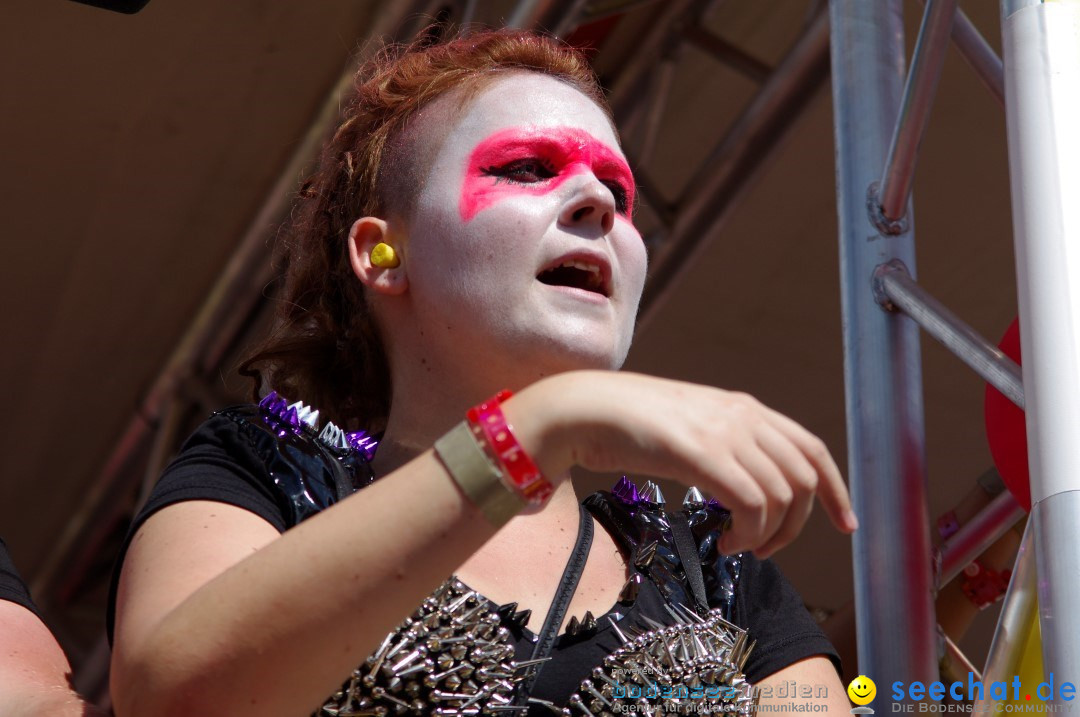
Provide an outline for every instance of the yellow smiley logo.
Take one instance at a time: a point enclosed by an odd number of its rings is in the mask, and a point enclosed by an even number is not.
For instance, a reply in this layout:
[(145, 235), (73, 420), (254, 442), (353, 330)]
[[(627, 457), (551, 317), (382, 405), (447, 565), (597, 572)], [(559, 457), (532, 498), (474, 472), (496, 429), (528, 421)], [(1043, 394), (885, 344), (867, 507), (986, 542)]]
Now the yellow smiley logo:
[(876, 695), (876, 685), (870, 678), (864, 675), (860, 675), (848, 685), (847, 692), (851, 701), (857, 705), (866, 705), (872, 701)]

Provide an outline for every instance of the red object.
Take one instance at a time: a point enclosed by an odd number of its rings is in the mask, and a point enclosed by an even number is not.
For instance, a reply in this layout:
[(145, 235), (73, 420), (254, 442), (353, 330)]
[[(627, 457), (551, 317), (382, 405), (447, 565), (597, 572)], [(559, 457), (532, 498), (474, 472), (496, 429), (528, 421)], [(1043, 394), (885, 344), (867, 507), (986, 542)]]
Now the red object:
[[(1029, 513), (1031, 506), (1025, 413), (996, 389), (988, 384), (986, 388), (984, 410), (987, 437), (994, 463), (1004, 482), (1017, 501)], [(1018, 363), (1022, 362), (1019, 321), (1015, 319), (1005, 333), (999, 345), (1000, 350)]]
[(1007, 590), (1011, 571), (1006, 569), (999, 572), (986, 567), (982, 562), (977, 559), (964, 568), (961, 587), (965, 595), (981, 610), (992, 604), (1001, 598)]
[(466, 415), (475, 435), (488, 446), (515, 490), (529, 503), (538, 504), (547, 500), (555, 488), (543, 475), (531, 458), (518, 442), (500, 407), (500, 403), (512, 397), (511, 391), (503, 390), (490, 399), (468, 410)]

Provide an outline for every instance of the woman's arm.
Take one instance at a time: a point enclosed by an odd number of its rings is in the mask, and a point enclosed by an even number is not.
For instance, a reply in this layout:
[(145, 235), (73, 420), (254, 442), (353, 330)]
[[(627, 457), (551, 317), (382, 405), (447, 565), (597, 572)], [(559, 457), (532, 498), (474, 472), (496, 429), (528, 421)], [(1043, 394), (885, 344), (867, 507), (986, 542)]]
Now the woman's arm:
[[(793, 707), (800, 704), (819, 705), (824, 707), (823, 711), (830, 714), (850, 714), (851, 706), (843, 686), (831, 661), (824, 656), (813, 656), (792, 664), (760, 681), (756, 686), (760, 690), (759, 705), (769, 705), (771, 713), (784, 713), (784, 706)], [(803, 708), (798, 711), (816, 711)]]
[[(140, 528), (125, 559), (119, 588), (112, 679), (116, 715), (248, 715), (293, 717), (313, 711), (404, 617), (496, 531), (466, 500), (430, 449), (379, 481), (280, 536), (267, 522), (242, 510), (210, 502), (183, 503), (160, 510)], [(600, 470), (618, 467), (698, 485), (731, 508), (735, 527), (725, 538), (724, 552), (758, 548), (767, 553), (788, 542), (803, 525), (816, 492), (839, 527), (851, 530), (848, 499), (840, 476), (820, 441), (790, 421), (743, 395), (673, 381), (602, 371), (581, 371), (551, 377), (526, 388), (503, 406), (519, 440), (547, 476), (561, 476), (572, 464)]]
[(60, 717), (101, 717), (101, 713), (84, 702), (69, 684), (70, 668), (65, 655), (49, 630), (34, 613), (22, 606), (5, 600), (0, 600), (0, 713), (8, 717), (38, 717), (45, 715)]
[(390, 475), (280, 536), (266, 521), (244, 510), (218, 503), (197, 500), (168, 507), (150, 517), (137, 533), (126, 555), (119, 588), (112, 679), (116, 715), (298, 715), (311, 713), (404, 617), (495, 531), (447, 477), (431, 450)]

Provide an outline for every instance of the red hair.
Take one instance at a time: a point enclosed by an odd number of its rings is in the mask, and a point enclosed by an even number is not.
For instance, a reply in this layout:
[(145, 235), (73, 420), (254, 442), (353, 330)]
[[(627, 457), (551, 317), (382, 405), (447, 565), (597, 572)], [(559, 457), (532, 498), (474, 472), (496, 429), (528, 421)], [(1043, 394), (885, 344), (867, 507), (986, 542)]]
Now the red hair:
[(430, 46), (387, 47), (357, 71), (354, 94), (342, 108), (342, 122), (322, 152), (318, 168), (304, 185), (280, 246), (285, 271), (283, 291), (279, 296), (276, 329), (259, 350), (244, 362), (240, 372), (270, 386), (291, 400), (302, 400), (319, 408), (324, 416), (349, 429), (381, 430), (391, 402), (389, 368), (376, 323), (348, 258), (347, 236), (356, 218), (408, 212), (411, 196), (409, 179), (425, 167), (415, 166), (425, 160), (411, 150), (405, 129), (418, 110), (453, 90), (462, 90), (466, 99), (504, 71), (535, 71), (565, 81), (608, 111), (602, 92), (584, 55), (557, 40), (525, 31), (497, 30), (464, 35)]

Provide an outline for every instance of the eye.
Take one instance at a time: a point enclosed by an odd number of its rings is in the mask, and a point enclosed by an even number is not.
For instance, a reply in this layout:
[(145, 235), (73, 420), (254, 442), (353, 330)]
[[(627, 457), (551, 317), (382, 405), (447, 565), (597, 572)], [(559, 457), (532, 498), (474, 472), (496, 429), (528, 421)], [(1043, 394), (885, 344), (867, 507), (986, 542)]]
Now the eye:
[(615, 200), (616, 210), (622, 214), (627, 214), (630, 208), (629, 203), (629, 194), (626, 188), (620, 182), (613, 180), (603, 180), (603, 184), (611, 191)]
[(481, 170), (484, 174), (496, 177), (496, 181), (504, 180), (510, 182), (520, 184), (529, 184), (538, 183), (554, 177), (556, 174), (553, 168), (543, 160), (538, 158), (522, 158), (507, 163), (503, 165), (488, 167)]

